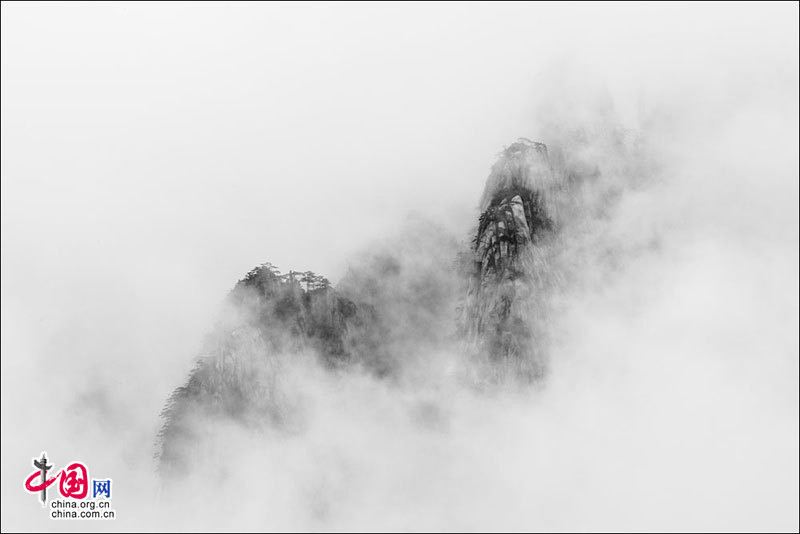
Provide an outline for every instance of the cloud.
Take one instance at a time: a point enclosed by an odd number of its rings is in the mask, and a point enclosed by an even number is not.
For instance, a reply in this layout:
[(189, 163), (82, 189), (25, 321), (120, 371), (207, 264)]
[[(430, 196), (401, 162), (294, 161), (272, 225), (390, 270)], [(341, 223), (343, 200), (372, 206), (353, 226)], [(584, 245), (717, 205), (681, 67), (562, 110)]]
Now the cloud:
[[(453, 9), (343, 7), (341, 12), (241, 6), (149, 11), (137, 7), (27, 6), (3, 4), (2, 406), (4, 530), (130, 529), (501, 530), (797, 530), (798, 503), (798, 80), (797, 5), (705, 7), (463, 5)], [(255, 433), (221, 422), (209, 428), (209, 456), (193, 458), (195, 468), (184, 486), (162, 486), (152, 457), (160, 410), (170, 390), (183, 381), (228, 288), (253, 265), (268, 259), (284, 268), (309, 268), (336, 280), (351, 266), (370, 265), (357, 251), (396, 232), (406, 211), (417, 210), (441, 229), (442, 255), (467, 236), (493, 153), (521, 135), (543, 141), (603, 173), (578, 202), (591, 210), (564, 229), (557, 265), (568, 283), (553, 295), (549, 378), (541, 388), (480, 391), (465, 385), (451, 346), (408, 344), (424, 370), (405, 381), (380, 380), (365, 372), (328, 373), (309, 358), (292, 357), (281, 369), (281, 387), (301, 407), (300, 426), (290, 432)], [(84, 459), (93, 474), (114, 478), (115, 524), (53, 523), (21, 488), (32, 457), (45, 449), (57, 465)], [(384, 303), (411, 330), (417, 318), (402, 297), (419, 276), (413, 269), (435, 251), (418, 243), (413, 230), (374, 248), (392, 252), (410, 276), (387, 288)], [(646, 156), (638, 169), (600, 138), (613, 124), (642, 132)], [(595, 142), (574, 142), (576, 130)]]

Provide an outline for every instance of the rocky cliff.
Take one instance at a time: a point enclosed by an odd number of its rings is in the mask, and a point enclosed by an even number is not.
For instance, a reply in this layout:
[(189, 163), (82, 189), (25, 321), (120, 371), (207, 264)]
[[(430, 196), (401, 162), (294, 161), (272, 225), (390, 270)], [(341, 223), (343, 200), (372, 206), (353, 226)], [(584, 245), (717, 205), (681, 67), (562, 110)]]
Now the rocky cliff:
[[(373, 315), (368, 306), (358, 307), (331, 287), (327, 280), (310, 272), (290, 272), (282, 275), (272, 264), (266, 263), (255, 268), (234, 286), (226, 300), (228, 309), (204, 343), (204, 350), (185, 384), (172, 393), (162, 414), (166, 421), (160, 433), (160, 465), (162, 470), (181, 468), (184, 460), (204, 437), (204, 428), (216, 421), (240, 423), (254, 430), (291, 425), (294, 406), (279, 384), (286, 355), (312, 353), (327, 367), (332, 369), (347, 365), (360, 350), (354, 344), (367, 342), (360, 332), (375, 330)], [(361, 347), (361, 353), (369, 347)]]
[(504, 150), (492, 168), (480, 204), (481, 212), (470, 250), (464, 261), (468, 282), (460, 319), (460, 330), (468, 350), (481, 360), (490, 362), (484, 371), (496, 376), (510, 373), (531, 379), (542, 377), (545, 367), (545, 353), (542, 335), (537, 335), (536, 328), (542, 318), (547, 267), (547, 241), (554, 228), (555, 204), (552, 200), (557, 186), (550, 164), (547, 147), (543, 144), (521, 139)]
[(229, 309), (205, 341), (203, 351), (186, 383), (172, 394), (163, 412), (165, 422), (160, 435), (160, 464), (162, 471), (182, 470), (184, 459), (209, 439), (212, 427), (234, 423), (253, 432), (282, 430), (291, 432), (300, 409), (284, 379), (283, 369), (295, 358), (311, 357), (333, 372), (357, 368), (381, 378), (399, 380), (425, 373), (430, 359), (444, 352), (462, 352), (467, 379), (477, 385), (515, 380), (529, 383), (545, 376), (547, 292), (551, 285), (550, 246), (558, 228), (559, 192), (563, 185), (563, 173), (554, 172), (546, 145), (521, 139), (505, 149), (491, 169), (479, 206), (480, 214), (467, 251), (458, 252), (458, 242), (426, 221), (415, 221), (401, 239), (373, 250), (353, 266), (335, 289), (325, 278), (306, 271), (282, 274), (268, 262), (253, 269), (233, 287), (225, 302)]

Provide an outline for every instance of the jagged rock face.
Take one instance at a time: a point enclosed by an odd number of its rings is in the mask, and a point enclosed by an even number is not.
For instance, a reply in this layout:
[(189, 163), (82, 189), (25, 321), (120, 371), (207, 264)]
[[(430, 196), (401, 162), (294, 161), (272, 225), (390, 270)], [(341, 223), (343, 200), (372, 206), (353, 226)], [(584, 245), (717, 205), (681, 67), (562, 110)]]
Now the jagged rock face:
[(537, 290), (543, 290), (541, 272), (546, 256), (541, 244), (555, 226), (550, 214), (553, 204), (547, 201), (555, 185), (545, 145), (522, 139), (506, 149), (492, 168), (481, 203), (482, 211), (473, 243), (468, 287), (462, 314), (462, 332), (468, 347), (494, 364), (504, 366), (510, 371), (533, 378), (541, 376), (544, 371), (544, 352), (535, 330), (535, 317), (541, 310), (541, 302), (537, 302)]
[[(335, 290), (326, 279), (309, 272), (281, 274), (269, 263), (251, 270), (230, 292), (226, 301), (230, 309), (205, 341), (203, 352), (185, 385), (175, 390), (163, 412), (165, 423), (161, 432), (160, 470), (172, 474), (185, 470), (184, 459), (203, 454), (203, 447), (213, 447), (222, 427), (233, 424), (248, 431), (290, 431), (303, 422), (301, 402), (286, 381), (290, 360), (306, 355), (321, 361), (328, 370), (358, 366), (376, 377), (415, 380), (430, 369), (430, 358), (459, 346), (475, 357), (467, 368), (477, 370), (476, 383), (511, 378), (531, 381), (543, 375), (545, 368), (546, 291), (550, 282), (549, 243), (555, 231), (559, 182), (552, 171), (546, 145), (522, 139), (508, 147), (493, 166), (480, 205), (481, 213), (469, 253), (458, 255), (456, 239), (422, 220), (391, 243), (387, 242), (354, 265)], [(457, 254), (461, 270), (453, 265)]]
[(211, 439), (208, 429), (216, 424), (236, 424), (254, 431), (270, 428), (286, 428), (295, 423), (297, 407), (288, 391), (280, 385), (282, 369), (288, 354), (314, 353), (329, 368), (341, 367), (350, 361), (360, 340), (359, 331), (369, 330), (373, 320), (367, 308), (358, 309), (355, 304), (330, 287), (325, 279), (309, 273), (289, 273), (282, 276), (268, 263), (251, 270), (229, 293), (227, 301), (230, 309), (205, 341), (203, 353), (185, 384), (174, 391), (162, 413), (165, 423), (160, 433), (160, 470), (171, 473), (184, 471), (184, 461)]
[(534, 191), (545, 192), (557, 184), (551, 169), (547, 145), (521, 138), (505, 149), (491, 169), (480, 203), (480, 208), (483, 212), (491, 205), (497, 204), (498, 198), (506, 197), (515, 191)]
[(272, 266), (265, 264), (254, 269), (236, 285), (229, 295), (229, 301), (242, 311), (246, 322), (260, 330), (274, 352), (295, 352), (310, 348), (317, 351), (326, 363), (333, 365), (347, 360), (349, 354), (345, 347), (348, 323), (356, 321), (356, 305), (336, 292), (324, 278), (308, 273), (291, 272), (280, 276)]

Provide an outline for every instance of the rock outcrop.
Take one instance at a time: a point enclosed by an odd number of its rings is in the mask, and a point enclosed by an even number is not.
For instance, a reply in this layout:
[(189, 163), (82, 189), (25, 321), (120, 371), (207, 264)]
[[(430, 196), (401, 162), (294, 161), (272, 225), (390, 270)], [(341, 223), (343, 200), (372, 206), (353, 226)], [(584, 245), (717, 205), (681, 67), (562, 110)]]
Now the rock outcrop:
[(236, 284), (226, 299), (228, 310), (205, 341), (203, 352), (185, 384), (173, 392), (162, 414), (165, 419), (160, 435), (160, 465), (162, 470), (181, 470), (184, 459), (203, 441), (205, 429), (215, 421), (235, 422), (255, 430), (266, 428), (291, 426), (294, 406), (279, 383), (285, 355), (314, 353), (327, 368), (338, 368), (348, 364), (357, 350), (353, 345), (364, 341), (359, 332), (372, 330), (373, 319), (367, 306), (359, 308), (332, 288), (327, 280), (310, 272), (291, 272), (281, 275), (275, 267), (267, 263), (255, 268)]
[(468, 284), (461, 315), (461, 330), (468, 351), (490, 363), (489, 374), (495, 375), (511, 373), (528, 378), (542, 377), (545, 367), (545, 354), (542, 336), (535, 331), (543, 309), (541, 299), (546, 283), (542, 275), (547, 268), (545, 243), (554, 226), (555, 203), (551, 200), (556, 186), (550, 165), (547, 148), (544, 144), (521, 139), (504, 150), (492, 168), (480, 205), (481, 213), (470, 251), (465, 262), (468, 273)]
[(237, 283), (225, 300), (229, 309), (206, 340), (203, 351), (186, 383), (172, 394), (163, 413), (165, 420), (160, 436), (160, 466), (162, 471), (183, 471), (184, 458), (191, 458), (221, 424), (236, 424), (250, 432), (292, 430), (300, 419), (297, 404), (283, 378), (289, 361), (302, 355), (316, 359), (330, 371), (358, 368), (377, 377), (415, 380), (428, 369), (433, 355), (462, 351), (467, 357), (464, 364), (477, 384), (504, 382), (510, 378), (528, 383), (544, 376), (546, 365), (546, 294), (550, 283), (549, 246), (557, 228), (559, 182), (555, 177), (546, 145), (521, 139), (504, 150), (492, 168), (480, 204), (481, 212), (469, 251), (457, 256), (458, 242), (426, 221), (417, 222), (390, 245), (374, 248), (351, 269), (335, 290), (326, 279), (309, 272), (280, 274), (272, 264), (260, 264)]

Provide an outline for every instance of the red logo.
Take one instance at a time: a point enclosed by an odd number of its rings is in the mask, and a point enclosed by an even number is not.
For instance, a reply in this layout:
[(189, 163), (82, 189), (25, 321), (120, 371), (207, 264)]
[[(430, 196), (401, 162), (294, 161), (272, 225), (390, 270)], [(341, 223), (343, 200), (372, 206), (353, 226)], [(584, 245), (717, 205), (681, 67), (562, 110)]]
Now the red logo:
[[(34, 465), (38, 470), (34, 472), (26, 479), (25, 484), (26, 490), (32, 493), (36, 493), (41, 492), (41, 498), (43, 505), (47, 499), (46, 494), (47, 488), (54, 483), (56, 479), (60, 479), (59, 488), (61, 495), (66, 498), (84, 499), (88, 493), (88, 474), (86, 466), (82, 463), (78, 462), (74, 462), (65, 468), (60, 470), (55, 476), (47, 478), (47, 471), (53, 467), (47, 464), (46, 456), (43, 452), (41, 460), (34, 459)], [(39, 483), (35, 485), (34, 480), (39, 476)]]

